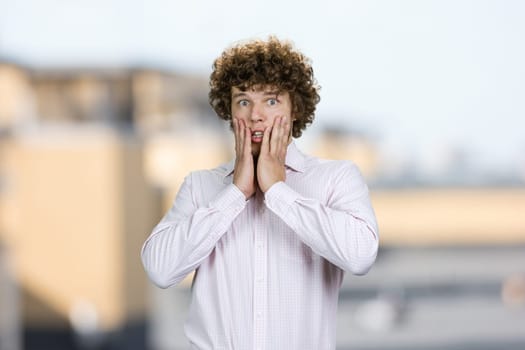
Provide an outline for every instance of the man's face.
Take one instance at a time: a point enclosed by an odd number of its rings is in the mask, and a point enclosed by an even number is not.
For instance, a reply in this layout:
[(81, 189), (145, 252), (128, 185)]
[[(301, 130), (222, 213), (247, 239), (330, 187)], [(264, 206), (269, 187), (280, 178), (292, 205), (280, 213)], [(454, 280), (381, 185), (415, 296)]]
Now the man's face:
[(231, 109), (232, 113), (232, 117), (244, 121), (247, 127), (251, 130), (252, 154), (256, 156), (259, 154), (263, 137), (263, 133), (265, 129), (272, 126), (276, 118), (282, 116), (291, 126), (292, 118), (292, 103), (288, 92), (280, 92), (276, 89), (270, 86), (263, 87), (253, 87), (243, 91), (236, 87), (232, 87)]

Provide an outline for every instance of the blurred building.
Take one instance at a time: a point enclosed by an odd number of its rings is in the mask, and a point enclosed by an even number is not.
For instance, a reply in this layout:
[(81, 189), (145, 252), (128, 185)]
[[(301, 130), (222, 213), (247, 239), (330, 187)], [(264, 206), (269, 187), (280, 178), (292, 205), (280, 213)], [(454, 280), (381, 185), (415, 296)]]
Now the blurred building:
[[(512, 182), (507, 186), (481, 186), (475, 182), (471, 185), (458, 186), (452, 176), (447, 184), (442, 177), (426, 186), (416, 183), (411, 184), (403, 178), (398, 178), (387, 186), (373, 186), (382, 183), (381, 165), (378, 152), (371, 137), (361, 132), (351, 131), (341, 126), (337, 128), (325, 128), (313, 142), (312, 153), (318, 156), (331, 159), (349, 159), (356, 163), (372, 189), (371, 196), (379, 222), (382, 244), (389, 246), (408, 245), (412, 246), (443, 245), (486, 245), (491, 244), (504, 245), (525, 243), (525, 217), (520, 214), (525, 208), (525, 187), (517, 186)], [(455, 171), (460, 171), (459, 167), (455, 167)]]
[(312, 153), (322, 158), (346, 160), (351, 160), (358, 165), (359, 169), (368, 180), (379, 176), (378, 152), (371, 137), (365, 133), (349, 130), (341, 125), (336, 128), (334, 127), (325, 127), (313, 143)]
[[(5, 311), (8, 304), (21, 305), (9, 309), (17, 323), (0, 322), (0, 336), (4, 339), (16, 329), (23, 329), (22, 341), (13, 340), (14, 348), (23, 341), (25, 349), (145, 349), (174, 349), (183, 347), (182, 322), (189, 291), (187, 282), (169, 291), (158, 291), (147, 282), (139, 258), (140, 247), (153, 227), (171, 204), (185, 175), (192, 170), (212, 167), (232, 157), (232, 136), (225, 125), (214, 116), (207, 102), (207, 79), (154, 69), (51, 69), (29, 68), (11, 63), (0, 63), (0, 244), (6, 252), (15, 277), (9, 291), (0, 295), (0, 310)], [(412, 186), (401, 178), (385, 186), (371, 187), (372, 200), (378, 217), (382, 247), (399, 247), (510, 246), (525, 243), (525, 190), (520, 187), (504, 187)], [(312, 141), (309, 150), (320, 157), (353, 160), (371, 183), (381, 183), (380, 155), (369, 135), (343, 130), (325, 129)]]
[[(3, 315), (18, 312), (24, 334), (24, 349), (64, 349), (79, 348), (144, 349), (146, 345), (146, 321), (148, 313), (147, 283), (139, 258), (140, 247), (165, 208), (163, 191), (173, 193), (183, 171), (198, 164), (207, 149), (211, 157), (225, 157), (212, 137), (201, 137), (185, 132), (187, 125), (202, 122), (210, 115), (205, 94), (197, 93), (206, 89), (207, 80), (148, 69), (42, 69), (26, 68), (10, 63), (2, 63), (0, 70), (0, 242), (12, 259), (1, 266), (12, 265), (16, 279), (12, 289), (21, 291), (17, 297), (3, 290), (0, 307)], [(18, 324), (14, 315), (10, 323), (0, 323), (3, 346), (11, 329)], [(19, 304), (20, 308), (7, 307), (10, 303)], [(206, 129), (218, 129), (212, 122)]]

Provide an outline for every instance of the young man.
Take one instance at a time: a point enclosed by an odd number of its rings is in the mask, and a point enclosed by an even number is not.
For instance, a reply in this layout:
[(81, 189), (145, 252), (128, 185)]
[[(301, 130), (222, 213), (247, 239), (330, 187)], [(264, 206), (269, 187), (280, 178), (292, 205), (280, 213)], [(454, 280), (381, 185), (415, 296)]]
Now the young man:
[(378, 247), (378, 230), (367, 187), (357, 168), (352, 162), (323, 160), (300, 153), (293, 140), (313, 121), (315, 107), (319, 100), (318, 89), (308, 59), (290, 45), (271, 36), (267, 41), (256, 40), (230, 47), (215, 61), (210, 79), (210, 103), (220, 118), (230, 121), (235, 137), (235, 160), (211, 170), (192, 172), (186, 178), (171, 209), (154, 229), (142, 248), (142, 262), (151, 280), (162, 289), (174, 285), (195, 269), (190, 309), (185, 331), (193, 349), (317, 349), (335, 349), (335, 333), (338, 295), (345, 271), (365, 275), (375, 260)]

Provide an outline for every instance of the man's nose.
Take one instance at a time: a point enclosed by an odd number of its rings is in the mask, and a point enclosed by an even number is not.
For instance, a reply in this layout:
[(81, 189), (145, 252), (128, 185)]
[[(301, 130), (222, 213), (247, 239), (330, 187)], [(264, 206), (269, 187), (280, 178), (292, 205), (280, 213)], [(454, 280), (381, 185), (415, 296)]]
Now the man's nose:
[(260, 122), (264, 120), (264, 114), (261, 107), (257, 105), (254, 105), (251, 111), (250, 120), (254, 123)]

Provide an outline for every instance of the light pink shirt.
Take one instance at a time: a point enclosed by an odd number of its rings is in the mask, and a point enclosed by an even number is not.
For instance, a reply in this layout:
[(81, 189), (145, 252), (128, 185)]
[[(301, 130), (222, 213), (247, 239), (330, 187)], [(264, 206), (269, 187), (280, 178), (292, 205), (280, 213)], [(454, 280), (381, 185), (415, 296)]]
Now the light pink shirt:
[(192, 288), (192, 299), (185, 327), (185, 332), (193, 349), (284, 349), (288, 350), (323, 349), (335, 349), (337, 304), (339, 291), (345, 271), (364, 275), (375, 261), (378, 247), (378, 230), (367, 187), (357, 167), (351, 161), (328, 161), (302, 154), (292, 141), (288, 148), (286, 160), (286, 181), (274, 184), (265, 194), (259, 193), (246, 201), (241, 191), (232, 183), (233, 162), (209, 170), (192, 172), (186, 178), (173, 205), (146, 241), (142, 250), (142, 260), (150, 279), (162, 289), (178, 283), (189, 273), (196, 270)]

